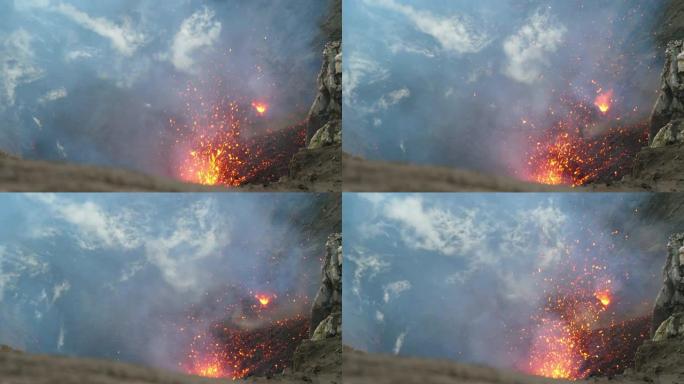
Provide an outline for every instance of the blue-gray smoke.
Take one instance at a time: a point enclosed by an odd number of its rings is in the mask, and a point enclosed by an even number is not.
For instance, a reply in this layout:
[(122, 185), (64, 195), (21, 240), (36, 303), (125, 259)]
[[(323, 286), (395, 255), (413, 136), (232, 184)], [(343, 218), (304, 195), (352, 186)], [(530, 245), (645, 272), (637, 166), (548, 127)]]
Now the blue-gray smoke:
[(153, 0), (102, 1), (74, 0), (2, 0), (0, 7), (0, 149), (28, 158), (119, 166), (164, 175), (177, 176), (171, 159), (178, 134), (169, 122), (189, 123), (193, 117), (185, 114), (186, 99), (180, 94), (190, 82), (199, 89), (196, 93), (210, 103), (219, 98), (238, 101), (245, 109), (253, 99), (268, 101), (271, 105), (266, 125), (274, 131), (302, 121), (314, 96), (316, 75), (320, 66), (320, 24), (328, 10), (328, 1), (296, 1), (172, 0), (161, 3)]
[[(191, 337), (200, 334), (209, 335), (208, 325), (240, 314), (240, 301), (254, 302), (254, 293), (265, 293), (279, 296), (273, 301), (272, 314), (276, 319), (308, 314), (310, 307), (302, 297), (313, 297), (319, 286), (321, 245), (312, 247), (300, 223), (315, 213), (317, 197), (292, 194), (245, 194), (223, 195), (157, 194), (147, 195), (125, 194), (49, 194), (0, 196), (0, 319), (0, 342), (31, 353), (72, 355), (120, 360), (175, 370), (189, 352)], [(190, 315), (199, 317), (191, 322)]]
[(653, 35), (665, 1), (549, 0), (420, 1), (416, 0), (352, 0), (344, 2), (343, 34), (346, 48), (344, 78), (345, 151), (373, 159), (451, 166), (508, 175), (521, 174), (526, 168), (526, 151), (531, 151), (538, 133), (550, 130), (557, 120), (568, 119), (569, 106), (582, 101), (594, 110), (593, 100), (599, 90), (614, 90), (616, 104), (607, 118), (597, 112), (585, 134), (591, 136), (617, 126), (630, 127), (647, 119), (655, 99), (665, 49), (656, 45)]
[(443, 358), (510, 369), (521, 369), (529, 362), (534, 316), (539, 316), (557, 281), (578, 279), (586, 262), (606, 268), (592, 273), (598, 286), (611, 279), (614, 302), (603, 318), (619, 321), (649, 315), (661, 282), (660, 273), (665, 261), (668, 236), (676, 229), (665, 220), (640, 208), (648, 197), (636, 194), (417, 194), (359, 194), (344, 196), (343, 207), (345, 242), (343, 310), (344, 343), (365, 351), (433, 358)]

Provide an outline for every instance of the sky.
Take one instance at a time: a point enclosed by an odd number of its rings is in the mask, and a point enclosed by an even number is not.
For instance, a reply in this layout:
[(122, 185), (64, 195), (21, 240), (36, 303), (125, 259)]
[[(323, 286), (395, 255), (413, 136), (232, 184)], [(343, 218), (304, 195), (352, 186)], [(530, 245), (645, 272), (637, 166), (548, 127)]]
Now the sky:
[(169, 0), (162, 5), (154, 0), (108, 0), (95, 2), (86, 0), (5, 0), (0, 3), (0, 134), (0, 150), (28, 158), (117, 166), (165, 176), (177, 176), (179, 135), (177, 129), (195, 117), (186, 111), (188, 105), (235, 102), (248, 111), (252, 100), (270, 104), (269, 115), (259, 121), (274, 131), (303, 121), (315, 94), (315, 82), (320, 66), (321, 39), (319, 25), (327, 10), (327, 1), (305, 0), (301, 1)]
[[(343, 104), (346, 151), (366, 158), (447, 166), (521, 177), (526, 171), (526, 154), (539, 136), (559, 121), (573, 120), (576, 104), (588, 105), (590, 122), (585, 133), (590, 138), (617, 127), (633, 128), (636, 123), (646, 121), (656, 99), (664, 52), (652, 39), (653, 25), (661, 13), (664, 1), (546, 0), (421, 1), (417, 0), (350, 0), (344, 2), (343, 36), (345, 43), (344, 93)], [(596, 95), (612, 90), (615, 105), (608, 115), (601, 115), (592, 104)]]
[[(641, 209), (647, 197), (639, 194), (346, 194), (343, 201), (345, 245), (344, 253), (343, 336), (345, 344), (364, 351), (453, 360), (527, 372), (535, 352), (533, 341), (541, 327), (538, 322), (540, 316), (556, 316), (540, 310), (548, 300), (558, 294), (569, 298), (572, 286), (586, 286), (591, 295), (606, 288), (612, 293), (613, 301), (591, 326), (597, 328), (612, 320), (620, 321), (649, 314), (662, 281), (661, 272), (665, 262), (668, 237), (675, 230)], [(582, 272), (588, 265), (591, 272), (585, 276)]]
[(309, 314), (311, 301), (320, 285), (321, 258), (304, 240), (302, 229), (293, 223), (315, 212), (316, 194), (250, 194), (0, 194), (0, 325), (0, 343), (31, 353), (54, 354), (111, 359), (175, 370), (189, 350), (191, 337), (208, 333), (208, 325), (240, 314), (240, 301), (254, 302), (255, 294), (268, 294), (272, 300), (269, 315), (276, 319)]

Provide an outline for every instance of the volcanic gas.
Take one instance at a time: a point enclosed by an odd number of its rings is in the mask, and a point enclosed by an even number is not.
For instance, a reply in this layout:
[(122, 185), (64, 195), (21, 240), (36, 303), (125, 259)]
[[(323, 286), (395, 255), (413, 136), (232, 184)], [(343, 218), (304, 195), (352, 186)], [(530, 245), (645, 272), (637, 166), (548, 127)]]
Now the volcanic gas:
[[(178, 328), (181, 333), (190, 336), (190, 343), (184, 359), (178, 363), (179, 367), (189, 374), (207, 377), (238, 379), (253, 375), (268, 375), (282, 372), (286, 367), (291, 365), (292, 356), (299, 343), (308, 336), (309, 318), (304, 314), (309, 302), (306, 297), (290, 296), (280, 306), (273, 302), (274, 294), (248, 294), (242, 294), (240, 300), (234, 303), (226, 304), (222, 311), (224, 316), (209, 320), (199, 313), (192, 313), (187, 316), (187, 323)], [(223, 303), (222, 298), (215, 301)]]
[[(249, 182), (260, 183), (273, 182), (286, 175), (289, 162), (298, 149), (304, 146), (306, 134), (304, 124), (297, 124), (275, 129), (270, 126), (279, 123), (265, 119), (269, 108), (267, 103), (254, 101), (250, 103), (240, 98), (232, 99), (217, 91), (207, 92), (203, 89), (211, 88), (203, 83), (200, 87), (189, 84), (181, 94), (186, 100), (185, 119), (171, 119), (170, 123), (176, 132), (176, 144), (178, 155), (177, 177), (184, 181), (208, 185), (238, 186)], [(205, 92), (213, 95), (204, 97)]]
[[(575, 187), (594, 182), (604, 182), (618, 179), (630, 172), (635, 155), (648, 142), (647, 123), (637, 117), (636, 107), (625, 115), (609, 114), (613, 100), (613, 91), (603, 92), (600, 88), (593, 104), (587, 99), (578, 99), (574, 96), (564, 96), (560, 98), (560, 104), (565, 106), (559, 110), (549, 108), (546, 119), (553, 122), (551, 127), (528, 137), (531, 149), (527, 151), (527, 169), (524, 176), (526, 180), (549, 185), (566, 185)], [(546, 127), (548, 123), (532, 123), (529, 119), (525, 119), (522, 125), (537, 132), (538, 127)]]
[(532, 318), (534, 325), (531, 330), (532, 341), (529, 360), (525, 370), (532, 374), (553, 378), (577, 380), (585, 378), (591, 375), (620, 373), (633, 362), (635, 349), (648, 335), (648, 322), (618, 321), (613, 310), (614, 300), (619, 299), (614, 292), (613, 282), (605, 264), (589, 259), (581, 263), (572, 263), (564, 267), (568, 273), (564, 276), (543, 277), (543, 280), (548, 287), (545, 291), (546, 300)]

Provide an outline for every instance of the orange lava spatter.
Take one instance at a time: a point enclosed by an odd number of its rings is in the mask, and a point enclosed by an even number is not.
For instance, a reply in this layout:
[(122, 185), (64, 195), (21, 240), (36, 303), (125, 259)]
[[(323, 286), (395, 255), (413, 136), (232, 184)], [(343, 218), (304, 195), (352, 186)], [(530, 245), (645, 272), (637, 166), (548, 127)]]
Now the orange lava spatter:
[[(213, 378), (241, 379), (251, 375), (265, 376), (281, 372), (291, 364), (293, 354), (299, 343), (308, 337), (309, 325), (309, 317), (299, 314), (310, 307), (307, 296), (290, 295), (281, 303), (274, 301), (276, 294), (256, 294), (249, 292), (239, 300), (226, 306), (224, 318), (206, 321), (201, 315), (187, 314), (186, 321), (179, 328), (180, 333), (188, 335), (190, 343), (182, 361), (178, 361), (178, 366), (188, 374)], [(287, 309), (283, 310), (279, 305), (286, 305)], [(214, 303), (223, 302), (217, 299)]]
[(605, 92), (599, 92), (596, 98), (595, 97), (594, 105), (598, 108), (600, 112), (604, 114), (608, 112), (611, 108), (613, 100), (613, 92), (614, 91), (610, 90)]
[(610, 91), (599, 95), (594, 103), (598, 111), (587, 101), (578, 101), (572, 98), (561, 98), (561, 102), (565, 107), (562, 115), (556, 110), (549, 110), (548, 117), (552, 122), (552, 127), (540, 130), (536, 129), (537, 124), (532, 124), (525, 118), (524, 125), (534, 127), (538, 133), (529, 135), (528, 140), (530, 144), (527, 154), (526, 170), (523, 178), (529, 181), (550, 185), (565, 185), (576, 187), (599, 181), (618, 180), (630, 171), (636, 154), (648, 141), (646, 122), (625, 124), (622, 116), (605, 117), (604, 113), (610, 109), (614, 94)]
[(610, 277), (604, 264), (594, 261), (587, 261), (581, 264), (567, 265), (565, 276), (544, 276), (544, 282), (546, 299), (532, 319), (534, 324), (531, 335), (532, 341), (527, 371), (532, 374), (551, 378), (575, 380), (585, 378), (589, 372), (584, 363), (594, 357), (595, 347), (586, 341), (592, 338), (596, 329), (601, 328), (606, 321), (610, 320), (607, 312), (612, 303), (613, 291), (613, 281)]
[[(289, 162), (298, 149), (305, 145), (306, 129), (302, 123), (292, 126), (283, 127), (275, 130), (265, 125), (271, 122), (262, 118), (258, 124), (253, 117), (265, 117), (269, 107), (267, 103), (254, 101), (250, 104), (255, 113), (251, 112), (249, 103), (239, 99), (230, 99), (224, 96), (204, 97), (202, 89), (189, 84), (181, 94), (186, 100), (184, 119), (170, 119), (170, 125), (176, 132), (175, 146), (180, 151), (177, 169), (177, 177), (183, 181), (211, 186), (216, 185), (235, 187), (249, 182), (262, 183), (273, 182), (286, 175)], [(204, 84), (204, 88), (212, 88)]]

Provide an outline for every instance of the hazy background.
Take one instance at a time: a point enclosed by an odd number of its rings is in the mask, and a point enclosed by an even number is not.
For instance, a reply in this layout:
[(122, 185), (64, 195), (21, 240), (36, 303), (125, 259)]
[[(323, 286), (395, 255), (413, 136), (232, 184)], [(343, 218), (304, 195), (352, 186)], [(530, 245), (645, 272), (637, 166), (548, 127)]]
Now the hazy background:
[(607, 321), (621, 321), (649, 314), (662, 282), (661, 271), (665, 262), (668, 237), (682, 228), (677, 221), (662, 219), (668, 215), (645, 208), (651, 197), (646, 194), (361, 194), (344, 196), (345, 270), (343, 299), (345, 344), (366, 351), (434, 358), (444, 358), (511, 369), (523, 369), (530, 360), (533, 317), (541, 315), (540, 309), (561, 281), (572, 281), (581, 277), (584, 266), (595, 265), (603, 267), (587, 279), (598, 288), (608, 280), (612, 281), (613, 302), (596, 326), (605, 326)]
[[(328, 11), (329, 1), (307, 0), (297, 1), (171, 0), (162, 2), (151, 0), (107, 0), (94, 2), (85, 0), (4, 0), (0, 2), (0, 149), (23, 157), (118, 166), (169, 176), (177, 176), (176, 141), (180, 135), (175, 129), (189, 123), (193, 117), (186, 112), (186, 103), (196, 104), (235, 101), (248, 110), (254, 99), (270, 103), (270, 111), (260, 124), (274, 130), (303, 121), (313, 98), (324, 38), (320, 27)], [(188, 86), (197, 90), (186, 93)], [(254, 127), (246, 127), (247, 134)]]
[[(574, 120), (572, 108), (581, 102), (588, 106), (590, 123), (585, 133), (590, 136), (602, 133), (612, 127), (629, 127), (646, 120), (656, 99), (664, 52), (653, 40), (656, 22), (661, 19), (666, 1), (610, 0), (486, 0), (480, 1), (350, 0), (344, 2), (344, 38), (345, 44), (344, 95), (345, 151), (368, 158), (456, 167), (509, 175), (524, 175), (526, 165), (526, 152), (531, 150), (535, 138), (558, 122)], [(613, 89), (616, 103), (610, 114), (602, 116), (592, 104), (597, 92)]]
[(0, 196), (0, 327), (0, 342), (30, 353), (57, 354), (113, 359), (175, 370), (189, 352), (191, 337), (201, 334), (208, 335), (210, 324), (239, 315), (241, 302), (256, 303), (255, 294), (264, 293), (272, 296), (268, 315), (274, 320), (309, 314), (311, 301), (320, 285), (321, 246), (312, 247), (301, 225), (319, 209), (317, 195), (258, 194), (36, 194)]

